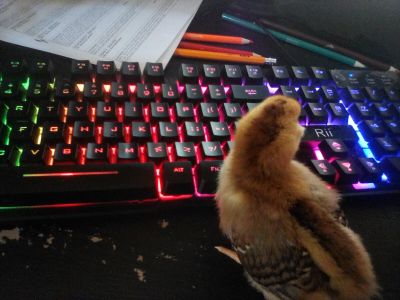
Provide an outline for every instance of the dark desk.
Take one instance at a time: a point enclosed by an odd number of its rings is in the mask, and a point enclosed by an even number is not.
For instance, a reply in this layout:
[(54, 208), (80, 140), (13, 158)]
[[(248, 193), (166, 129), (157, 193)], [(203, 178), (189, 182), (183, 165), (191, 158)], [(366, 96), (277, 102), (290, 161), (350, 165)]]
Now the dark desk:
[[(243, 276), (241, 267), (214, 250), (215, 245), (226, 245), (226, 241), (219, 232), (215, 207), (211, 204), (204, 207), (188, 207), (173, 209), (160, 209), (139, 213), (123, 213), (116, 215), (87, 216), (64, 219), (53, 219), (18, 222), (0, 225), (0, 299), (262, 299), (262, 296), (249, 287)], [(398, 199), (394, 196), (377, 199), (346, 199), (342, 204), (349, 219), (351, 227), (361, 235), (367, 248), (371, 254), (378, 278), (383, 290), (384, 299), (399, 299), (400, 293), (399, 281), (400, 259), (400, 209)], [(281, 58), (279, 52), (266, 37), (237, 28), (218, 19), (223, 2), (219, 4), (204, 3), (192, 25), (190, 30), (214, 33), (233, 33), (251, 38), (256, 41), (255, 50), (260, 53)], [(331, 67), (340, 65), (309, 53), (289, 46), (285, 47), (300, 64), (324, 65)], [(0, 42), (1, 54), (7, 54), (39, 56), (47, 55), (60, 63), (67, 63), (68, 59)], [(170, 64), (169, 68), (180, 62), (175, 58)]]

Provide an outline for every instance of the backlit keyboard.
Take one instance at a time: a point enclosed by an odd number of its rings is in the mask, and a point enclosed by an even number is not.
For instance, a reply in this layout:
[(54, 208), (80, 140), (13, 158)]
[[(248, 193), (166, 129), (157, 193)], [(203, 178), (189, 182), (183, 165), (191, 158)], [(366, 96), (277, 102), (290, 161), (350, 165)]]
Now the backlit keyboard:
[(72, 61), (70, 67), (61, 69), (48, 60), (32, 60), (17, 58), (2, 61), (0, 72), (0, 212), (17, 208), (79, 206), (106, 203), (162, 202), (176, 200), (205, 202), (212, 198), (216, 188), (216, 178), (223, 159), (234, 145), (235, 124), (245, 114), (268, 96), (279, 93), (298, 99), (303, 107), (299, 122), (306, 127), (304, 136), (297, 157), (330, 185), (335, 187), (345, 195), (392, 193), (399, 192), (400, 166), (400, 102), (399, 77), (393, 73), (364, 70), (328, 70), (324, 67), (282, 66), (265, 66), (207, 63), (188, 61), (164, 69), (160, 63), (147, 63), (142, 71), (136, 62), (124, 62), (118, 69), (113, 61), (98, 61), (95, 66), (86, 61)]

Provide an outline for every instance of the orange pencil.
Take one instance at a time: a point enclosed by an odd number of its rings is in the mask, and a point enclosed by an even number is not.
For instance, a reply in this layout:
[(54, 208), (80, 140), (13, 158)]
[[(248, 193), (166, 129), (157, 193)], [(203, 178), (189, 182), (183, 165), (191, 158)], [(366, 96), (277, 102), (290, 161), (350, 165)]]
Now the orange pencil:
[(236, 36), (215, 35), (207, 34), (196, 33), (186, 32), (183, 37), (183, 39), (188, 40), (196, 41), (211, 42), (220, 43), (239, 44), (248, 44), (253, 42), (251, 40)]
[(196, 50), (177, 48), (174, 53), (177, 56), (192, 58), (207, 59), (214, 60), (237, 62), (255, 64), (271, 64), (276, 63), (276, 58), (268, 58), (260, 56), (248, 56), (236, 54), (233, 54), (217, 52), (206, 51)]
[(196, 50), (210, 51), (215, 52), (229, 53), (236, 54), (251, 56), (260, 56), (260, 55), (254, 52), (243, 50), (229, 48), (223, 47), (214, 46), (197, 43), (181, 41), (178, 47), (181, 48)]

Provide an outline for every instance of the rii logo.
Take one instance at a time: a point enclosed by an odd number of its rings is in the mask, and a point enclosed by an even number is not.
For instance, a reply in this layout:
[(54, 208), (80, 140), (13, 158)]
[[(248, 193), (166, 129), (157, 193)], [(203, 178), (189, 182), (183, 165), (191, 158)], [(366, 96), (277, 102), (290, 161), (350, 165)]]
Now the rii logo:
[(320, 138), (329, 138), (334, 137), (333, 131), (332, 133), (330, 126), (326, 128), (315, 128), (314, 131), (317, 137)]

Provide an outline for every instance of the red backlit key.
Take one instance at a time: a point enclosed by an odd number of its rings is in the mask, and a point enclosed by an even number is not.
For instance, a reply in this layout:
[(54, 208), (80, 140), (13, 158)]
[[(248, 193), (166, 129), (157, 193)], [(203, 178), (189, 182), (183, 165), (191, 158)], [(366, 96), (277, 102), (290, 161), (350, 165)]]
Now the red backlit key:
[(76, 155), (76, 145), (67, 144), (63, 143), (57, 143), (55, 147), (53, 159), (53, 163), (55, 164), (70, 163), (75, 163), (77, 158)]
[(76, 121), (74, 124), (73, 129), (73, 133), (72, 135), (73, 141), (82, 142), (86, 142), (94, 140), (94, 127), (93, 123), (86, 121)]
[(87, 143), (86, 158), (86, 162), (107, 162), (108, 158), (108, 145), (106, 144)]
[(122, 62), (121, 67), (121, 77), (122, 81), (130, 83), (136, 83), (141, 81), (141, 71), (138, 62)]
[(246, 65), (245, 68), (246, 85), (247, 84), (249, 84), (262, 85), (264, 77), (263, 72), (260, 66), (254, 65)]
[(163, 83), (164, 81), (164, 72), (163, 65), (160, 63), (146, 63), (143, 73), (144, 77), (144, 81), (147, 83)]
[(348, 149), (344, 142), (339, 139), (326, 139), (320, 143), (318, 147), (324, 155), (324, 157), (330, 157), (328, 158), (337, 157), (346, 157), (348, 154)]
[(135, 143), (118, 143), (118, 160), (122, 162), (127, 161), (133, 161), (138, 160), (138, 145)]
[(83, 93), (83, 97), (85, 100), (92, 101), (97, 101), (102, 100), (103, 96), (103, 92), (102, 89), (101, 84), (97, 83), (87, 82), (84, 83)]
[(349, 159), (338, 159), (333, 162), (333, 164), (335, 168), (339, 174), (338, 184), (352, 184), (358, 182), (361, 176), (361, 171), (358, 167), (354, 162), (353, 160)]
[(172, 102), (176, 102), (178, 101), (180, 96), (179, 97), (178, 89), (176, 84), (163, 83), (161, 87), (162, 91), (162, 97), (163, 101)]
[(162, 141), (171, 142), (178, 139), (178, 128), (176, 123), (174, 122), (159, 122), (159, 133), (160, 138)]
[(151, 142), (147, 143), (147, 155), (149, 159), (149, 160), (159, 163), (167, 159), (168, 155), (167, 152), (167, 148), (165, 143), (154, 143)]
[(210, 122), (210, 129), (211, 139), (214, 140), (218, 140), (222, 141), (230, 139), (230, 132), (228, 126), (226, 122)]
[(204, 159), (221, 159), (223, 158), (223, 154), (221, 146), (219, 142), (213, 142), (215, 141), (207, 142), (203, 142), (205, 141), (201, 142), (201, 146), (202, 154)]
[(73, 60), (71, 64), (71, 77), (72, 81), (81, 83), (86, 82), (91, 82), (92, 65), (90, 64), (89, 60)]
[(220, 84), (221, 80), (221, 69), (220, 65), (216, 64), (203, 64), (203, 82), (206, 84)]
[(186, 84), (185, 87), (185, 99), (190, 102), (198, 102), (203, 100), (203, 94), (201, 88), (201, 86), (197, 84)]
[(204, 139), (204, 135), (203, 124), (202, 122), (192, 122), (186, 121), (184, 124), (184, 130), (185, 136), (188, 140), (193, 141), (198, 141)]
[(374, 182), (378, 180), (381, 177), (382, 171), (380, 167), (376, 161), (372, 158), (368, 158), (362, 157), (358, 159), (359, 165), (363, 174), (361, 180), (363, 182)]
[(180, 161), (178, 162), (164, 162), (162, 166), (161, 172), (162, 186), (162, 194), (169, 195), (189, 194), (193, 194), (194, 190), (193, 178), (191, 169), (192, 167), (189, 161)]
[(224, 108), (225, 120), (229, 121), (233, 121), (237, 120), (242, 117), (242, 112), (241, 107), (239, 103), (224, 103), (223, 110)]
[(140, 101), (153, 101), (155, 97), (154, 90), (154, 88), (152, 84), (146, 84), (138, 83), (137, 86), (137, 100)]
[(190, 142), (175, 142), (175, 146), (176, 156), (177, 160), (187, 160), (194, 164), (196, 163), (196, 155), (195, 150), (194, 143)]
[(325, 181), (333, 184), (335, 180), (336, 172), (333, 166), (326, 160), (311, 160), (312, 166), (314, 171)]
[(232, 99), (233, 102), (240, 102), (238, 103), (247, 102), (260, 102), (269, 96), (269, 92), (266, 86), (260, 85), (261, 86), (253, 85), (247, 85), (243, 86), (239, 85), (232, 85), (231, 87)]
[(218, 107), (216, 103), (209, 103), (211, 102), (206, 103), (202, 102), (200, 105), (201, 119), (205, 121), (207, 120), (210, 121), (219, 121), (219, 116)]
[(46, 143), (52, 143), (59, 142), (63, 141), (64, 133), (64, 124), (60, 122), (44, 122), (43, 125), (41, 140)]
[(67, 123), (73, 123), (74, 121), (83, 120), (88, 120), (89, 109), (89, 105), (85, 102), (70, 101), (68, 102), (67, 111), (67, 116), (66, 114), (67, 119)]
[(225, 91), (225, 88), (221, 85), (209, 85), (208, 88), (208, 93), (211, 101), (216, 102), (224, 102), (227, 98)]
[(176, 114), (177, 118), (179, 121), (190, 120), (194, 120), (194, 108), (192, 103), (176, 103)]
[(150, 107), (150, 117), (152, 121), (159, 121), (163, 120), (166, 121), (170, 120), (169, 110), (169, 106), (168, 103), (164, 102), (151, 102)]
[(111, 91), (110, 95), (112, 100), (117, 101), (125, 101), (129, 99), (129, 97), (126, 83), (124, 82), (121, 83), (117, 82), (112, 82), (111, 85)]
[(96, 70), (96, 82), (101, 83), (106, 83), (110, 84), (113, 81), (115, 81), (116, 70), (115, 66), (114, 61), (97, 61)]
[(191, 64), (187, 63), (185, 64), (181, 64), (179, 71), (180, 78), (180, 82), (183, 83), (197, 84), (199, 80), (199, 73), (198, 68), (196, 64)]
[(56, 83), (55, 93), (54, 98), (55, 96), (55, 99), (63, 101), (74, 100), (76, 95), (76, 91), (75, 86), (72, 82), (65, 80), (58, 80)]
[(102, 122), (106, 120), (111, 120), (111, 121), (116, 119), (116, 103), (107, 103), (102, 101), (98, 101), (100, 102), (97, 102), (96, 111), (96, 121), (98, 122)]
[(241, 69), (239, 65), (224, 65), (223, 74), (223, 80), (225, 84), (241, 84), (242, 80), (242, 73)]
[(125, 102), (124, 105), (124, 120), (126, 123), (130, 121), (137, 120), (143, 120), (144, 115), (143, 114), (143, 107), (142, 103), (134, 102)]
[(201, 161), (197, 167), (196, 170), (197, 187), (197, 191), (201, 194), (215, 194), (217, 187), (217, 183), (218, 173), (220, 170), (223, 160), (210, 160), (208, 161)]
[(131, 123), (132, 125), (132, 129), (131, 134), (134, 142), (135, 141), (146, 141), (151, 140), (151, 134), (150, 127), (150, 123), (146, 122), (137, 122), (135, 121)]
[(120, 141), (122, 141), (123, 138), (122, 123), (121, 123), (114, 121), (105, 121), (103, 125), (103, 142), (108, 143), (114, 143)]

